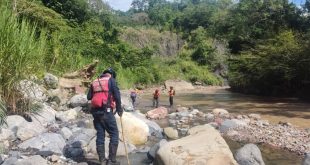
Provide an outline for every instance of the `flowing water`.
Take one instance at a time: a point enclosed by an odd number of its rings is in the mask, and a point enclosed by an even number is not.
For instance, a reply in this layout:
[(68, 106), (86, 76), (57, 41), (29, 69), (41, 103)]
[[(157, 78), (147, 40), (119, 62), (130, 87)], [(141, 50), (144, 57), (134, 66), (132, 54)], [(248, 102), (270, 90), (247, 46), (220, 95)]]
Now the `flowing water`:
[[(302, 128), (310, 128), (310, 103), (304, 102), (294, 98), (285, 98), (263, 97), (234, 93), (224, 88), (207, 88), (205, 89), (196, 89), (191, 91), (187, 91), (177, 94), (174, 99), (175, 103), (175, 106), (183, 106), (196, 108), (204, 112), (211, 112), (215, 108), (223, 108), (227, 110), (231, 113), (242, 114), (259, 113), (262, 117), (262, 119), (266, 119), (272, 123), (278, 123), (279, 121), (292, 123), (295, 126)], [(293, 153), (287, 152), (279, 149), (275, 149), (264, 145), (259, 145), (266, 165), (295, 165), (301, 164), (301, 158)], [(141, 95), (138, 99), (137, 107), (143, 114), (149, 110), (153, 109), (151, 96), (150, 92)], [(233, 152), (244, 144), (242, 144), (228, 140), (227, 142)], [(169, 104), (167, 94), (163, 94), (160, 98), (160, 106), (168, 106)], [(168, 124), (167, 120), (161, 120), (157, 122), (163, 127), (167, 126)], [(175, 107), (170, 110), (173, 111)]]

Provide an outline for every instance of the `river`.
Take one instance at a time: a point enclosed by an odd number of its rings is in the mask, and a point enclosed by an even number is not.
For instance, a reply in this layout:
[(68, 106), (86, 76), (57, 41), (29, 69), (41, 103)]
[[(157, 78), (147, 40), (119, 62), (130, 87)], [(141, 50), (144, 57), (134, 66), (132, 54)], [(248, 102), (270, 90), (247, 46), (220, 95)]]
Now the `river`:
[[(293, 125), (302, 129), (305, 128), (310, 128), (310, 103), (304, 102), (294, 98), (286, 98), (264, 97), (234, 93), (225, 88), (218, 88), (213, 87), (209, 88), (205, 88), (188, 91), (176, 91), (176, 95), (174, 99), (175, 103), (175, 107), (179, 106), (183, 106), (196, 108), (204, 112), (211, 112), (215, 108), (223, 108), (227, 110), (231, 113), (242, 114), (257, 113), (261, 115), (262, 119), (268, 120), (272, 123), (278, 123), (279, 121), (292, 123)], [(287, 152), (279, 149), (275, 149), (264, 145), (259, 145), (266, 165), (274, 165), (279, 164), (284, 165), (301, 164), (301, 158), (293, 153)], [(137, 104), (137, 108), (143, 113), (153, 108), (152, 105), (151, 92), (147, 91), (139, 96)], [(160, 99), (160, 106), (169, 106), (167, 94), (161, 94)], [(233, 151), (242, 146), (242, 144), (227, 140), (228, 144)], [(163, 121), (159, 121), (159, 124), (164, 127), (167, 123), (165, 120)], [(174, 107), (171, 111), (175, 109)]]

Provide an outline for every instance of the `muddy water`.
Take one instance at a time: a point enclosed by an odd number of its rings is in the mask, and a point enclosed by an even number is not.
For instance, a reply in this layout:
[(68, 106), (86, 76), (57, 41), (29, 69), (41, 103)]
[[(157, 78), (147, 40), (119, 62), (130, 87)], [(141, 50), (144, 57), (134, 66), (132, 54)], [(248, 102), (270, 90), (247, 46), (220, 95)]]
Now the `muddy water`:
[[(231, 113), (243, 114), (256, 113), (261, 114), (262, 118), (268, 120), (273, 123), (277, 123), (280, 121), (289, 122), (296, 126), (303, 128), (310, 128), (310, 103), (300, 101), (294, 98), (284, 98), (262, 97), (256, 96), (246, 95), (230, 92), (229, 90), (221, 88), (213, 88), (209, 89), (207, 88), (205, 89), (197, 89), (190, 91), (186, 91), (182, 93), (177, 94), (174, 100), (176, 106), (178, 105), (192, 107), (197, 108), (204, 112), (209, 112), (216, 108), (222, 108), (226, 109)], [(152, 102), (150, 94), (145, 94), (141, 96), (138, 102), (138, 109), (142, 110), (142, 112), (152, 109)], [(160, 105), (165, 106), (169, 106), (168, 98), (164, 93), (160, 98)]]
[[(292, 124), (301, 128), (310, 128), (310, 103), (299, 101), (298, 99), (290, 98), (284, 98), (262, 97), (241, 94), (230, 92), (229, 90), (221, 88), (213, 88), (209, 89), (197, 89), (190, 91), (186, 91), (182, 93), (178, 93), (175, 98), (175, 107), (170, 110), (173, 111), (177, 105), (196, 108), (204, 112), (209, 112), (216, 108), (222, 108), (227, 109), (230, 113), (243, 114), (256, 113), (261, 114), (262, 118), (268, 120), (273, 123), (277, 123), (280, 121), (284, 121), (292, 123)], [(262, 155), (266, 165), (295, 165), (301, 164), (301, 157), (289, 152), (278, 149), (275, 149), (268, 146), (260, 145)], [(144, 113), (153, 108), (152, 105), (151, 94), (146, 92), (140, 96), (137, 105), (137, 109), (141, 110)], [(244, 144), (242, 144), (227, 140), (227, 142), (233, 152)], [(160, 98), (160, 106), (169, 106), (168, 97), (164, 93)], [(161, 120), (157, 122), (163, 127), (167, 126), (168, 124), (167, 120)]]

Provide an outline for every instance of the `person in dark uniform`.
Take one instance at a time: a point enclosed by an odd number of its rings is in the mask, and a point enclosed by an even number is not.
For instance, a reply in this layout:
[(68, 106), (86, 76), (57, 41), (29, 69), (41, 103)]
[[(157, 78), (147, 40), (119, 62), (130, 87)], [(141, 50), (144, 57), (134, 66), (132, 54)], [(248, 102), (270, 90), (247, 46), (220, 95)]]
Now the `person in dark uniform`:
[[(96, 146), (97, 151), (101, 165), (120, 165), (120, 163), (116, 161), (116, 155), (119, 142), (119, 133), (115, 117), (115, 112), (121, 117), (123, 113), (121, 106), (121, 98), (118, 86), (117, 86), (115, 78), (116, 78), (116, 72), (111, 68), (109, 68), (101, 74), (99, 78), (93, 81), (90, 87), (87, 95), (87, 99), (90, 100), (92, 105), (91, 112), (94, 118), (93, 123), (96, 130), (97, 131)], [(109, 133), (110, 137), (109, 148), (109, 155), (107, 160), (105, 157), (105, 130)]]

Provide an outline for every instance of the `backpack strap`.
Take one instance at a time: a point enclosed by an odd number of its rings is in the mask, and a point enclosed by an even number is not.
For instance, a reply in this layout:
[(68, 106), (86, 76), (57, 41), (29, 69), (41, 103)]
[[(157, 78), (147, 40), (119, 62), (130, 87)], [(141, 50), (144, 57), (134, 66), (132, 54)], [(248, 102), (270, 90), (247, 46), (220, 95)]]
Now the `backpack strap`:
[(108, 89), (109, 87), (108, 94), (107, 107), (107, 108), (111, 108), (111, 99), (112, 93), (111, 88), (112, 84), (111, 86), (111, 80), (112, 76), (108, 81)]

